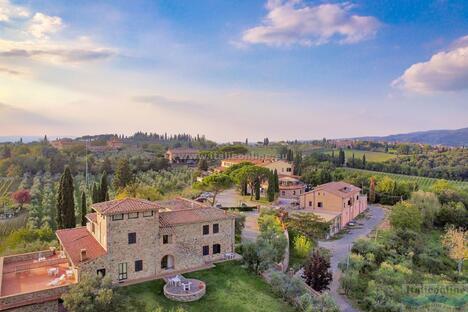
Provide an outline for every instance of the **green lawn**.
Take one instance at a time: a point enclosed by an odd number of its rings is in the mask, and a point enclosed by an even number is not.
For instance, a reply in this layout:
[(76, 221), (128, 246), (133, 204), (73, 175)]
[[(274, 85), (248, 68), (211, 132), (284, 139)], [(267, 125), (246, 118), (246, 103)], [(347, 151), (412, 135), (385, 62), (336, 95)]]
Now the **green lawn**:
[[(396, 157), (396, 155), (383, 152), (364, 151), (360, 150), (348, 149), (344, 149), (346, 159), (351, 158), (353, 153), (354, 153), (356, 159), (362, 159), (362, 158), (365, 153), (366, 157), (366, 161), (379, 162), (383, 162), (385, 161)], [(335, 157), (338, 157), (339, 149), (335, 149), (334, 152)], [(326, 154), (330, 154), (333, 152), (331, 151), (327, 151)]]
[(188, 278), (195, 278), (204, 281), (207, 286), (207, 293), (201, 300), (190, 303), (179, 303), (168, 300), (163, 293), (163, 288), (164, 282), (160, 280), (143, 283), (126, 287), (124, 291), (127, 295), (132, 296), (137, 300), (146, 304), (146, 312), (154, 311), (159, 306), (167, 310), (182, 306), (186, 311), (214, 312), (221, 311), (246, 312), (255, 311), (262, 312), (279, 311), (283, 312), (294, 311), (293, 308), (272, 293), (270, 286), (259, 277), (242, 268), (239, 262), (228, 262), (216, 265), (216, 268), (185, 274), (183, 275)]

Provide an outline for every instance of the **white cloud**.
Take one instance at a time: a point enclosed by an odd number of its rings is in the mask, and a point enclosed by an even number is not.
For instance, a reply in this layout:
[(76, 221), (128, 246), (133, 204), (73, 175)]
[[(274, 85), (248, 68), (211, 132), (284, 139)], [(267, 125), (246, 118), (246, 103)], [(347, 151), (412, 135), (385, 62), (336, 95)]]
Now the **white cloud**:
[(47, 38), (47, 34), (57, 33), (62, 27), (62, 21), (60, 17), (54, 16), (49, 16), (39, 12), (34, 15), (31, 21), (28, 31), (36, 38), (42, 39)]
[(420, 93), (426, 93), (450, 91), (456, 91), (468, 89), (468, 36), (464, 36), (458, 40), (447, 50), (434, 54), (429, 61), (413, 64), (398, 78), (392, 82), (392, 86), (404, 89), (408, 91)]
[(16, 18), (24, 18), (29, 17), (30, 13), (29, 12), (26, 8), (20, 6), (12, 5), (9, 0), (0, 0), (0, 22), (7, 22), (11, 20), (9, 19)]
[(325, 44), (331, 42), (337, 42), (341, 44), (350, 44), (359, 42), (370, 38), (374, 36), (380, 24), (378, 20), (371, 16), (352, 15), (350, 11), (354, 7), (348, 3), (336, 4), (322, 4), (314, 6), (304, 4), (303, 0), (269, 0), (266, 6), (268, 13), (260, 25), (249, 29), (244, 32), (242, 37), (242, 41), (249, 44), (264, 44), (272, 46), (287, 46), (296, 44), (304, 46), (308, 46)]

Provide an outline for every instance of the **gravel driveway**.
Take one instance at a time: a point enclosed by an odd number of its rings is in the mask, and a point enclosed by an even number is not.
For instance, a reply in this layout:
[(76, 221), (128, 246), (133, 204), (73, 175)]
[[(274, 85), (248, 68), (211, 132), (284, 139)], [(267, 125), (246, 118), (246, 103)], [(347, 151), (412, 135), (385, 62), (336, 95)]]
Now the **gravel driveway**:
[(353, 312), (358, 311), (350, 305), (346, 298), (338, 293), (340, 276), (341, 272), (338, 268), (338, 263), (345, 261), (349, 251), (353, 243), (360, 238), (367, 236), (384, 218), (384, 211), (382, 208), (375, 206), (369, 206), (368, 219), (362, 219), (357, 222), (364, 224), (351, 229), (349, 233), (344, 235), (342, 238), (336, 240), (324, 241), (319, 241), (319, 246), (329, 249), (332, 255), (331, 260), (331, 268), (333, 272), (333, 280), (330, 289), (330, 293), (334, 298), (336, 302), (339, 306), (341, 311), (346, 312)]

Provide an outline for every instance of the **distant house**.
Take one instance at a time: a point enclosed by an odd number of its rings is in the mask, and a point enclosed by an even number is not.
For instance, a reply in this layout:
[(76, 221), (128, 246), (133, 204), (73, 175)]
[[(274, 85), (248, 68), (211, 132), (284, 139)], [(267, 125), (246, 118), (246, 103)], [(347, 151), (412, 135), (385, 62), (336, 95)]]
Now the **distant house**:
[(279, 177), (279, 198), (295, 199), (299, 199), (300, 195), (302, 195), (305, 191), (306, 186), (299, 178), (298, 176), (289, 175), (285, 175), (281, 174)]
[(84, 146), (84, 142), (78, 142), (70, 138), (63, 138), (61, 139), (57, 139), (50, 142), (51, 145), (55, 148), (59, 150), (64, 150), (72, 148), (80, 145)]
[(287, 161), (270, 157), (265, 157), (245, 156), (241, 156), (224, 159), (221, 162), (221, 167), (218, 168), (218, 171), (222, 171), (231, 166), (243, 162), (249, 162), (257, 166), (265, 167), (273, 171), (276, 169), (279, 175), (286, 175), (293, 176), (293, 164)]
[(189, 148), (174, 148), (172, 149), (168, 149), (168, 150), (165, 154), (166, 159), (168, 159), (170, 164), (179, 163), (193, 163), (199, 159), (199, 152), (197, 149)]
[(340, 181), (341, 182), (332, 182), (320, 185), (316, 187), (312, 190), (301, 195), (300, 198), (300, 208), (305, 210), (303, 212), (312, 212), (318, 214), (325, 214), (330, 221), (332, 221), (334, 227), (331, 234), (334, 234), (346, 226), (349, 222), (353, 220), (361, 213), (367, 209), (367, 196), (361, 193), (361, 189), (351, 184)]
[(235, 217), (225, 211), (190, 200), (181, 198), (156, 202), (139, 199), (128, 198), (93, 204), (91, 207), (93, 212), (86, 215), (87, 221), (86, 227), (57, 230), (56, 234), (60, 244), (60, 251), (51, 250), (10, 256), (0, 257), (0, 310), (17, 311), (57, 311), (59, 299), (69, 286), (79, 282), (84, 273), (109, 276), (114, 284), (132, 284), (188, 272), (212, 268), (214, 263), (240, 257), (234, 253), (235, 233)]

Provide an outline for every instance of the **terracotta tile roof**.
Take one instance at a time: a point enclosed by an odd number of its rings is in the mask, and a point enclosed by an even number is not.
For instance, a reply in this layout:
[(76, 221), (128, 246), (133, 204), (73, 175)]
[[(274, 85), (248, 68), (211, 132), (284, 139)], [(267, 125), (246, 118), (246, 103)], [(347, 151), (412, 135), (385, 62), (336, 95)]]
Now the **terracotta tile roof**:
[(255, 165), (260, 166), (267, 165), (273, 163), (277, 161), (275, 158), (262, 158), (245, 156), (244, 157), (240, 157), (223, 159), (222, 162), (227, 162), (231, 163), (236, 164), (244, 162), (249, 162)]
[(161, 212), (165, 210), (168, 211), (182, 210), (198, 208), (203, 208), (210, 207), (205, 204), (192, 200), (180, 197), (176, 197), (178, 198), (173, 199), (157, 201), (156, 203), (160, 208)]
[(86, 213), (86, 218), (90, 221), (96, 223), (97, 221), (97, 213), (88, 213), (87, 215)]
[(233, 218), (232, 214), (226, 213), (220, 209), (211, 207), (202, 203), (180, 197), (174, 199), (159, 201), (156, 202), (160, 208), (159, 219), (160, 227), (165, 228), (180, 224), (184, 224), (204, 222)]
[[(87, 262), (97, 258), (105, 255), (106, 251), (104, 249), (85, 227), (80, 227), (78, 228), (57, 230), (56, 234), (63, 249), (68, 256), (70, 260), (74, 265), (78, 265), (81, 263)], [(86, 258), (81, 261), (81, 250), (86, 248)]]
[(198, 154), (199, 152), (199, 150), (190, 148), (172, 148), (167, 150), (167, 153), (173, 153), (178, 154), (176, 153), (191, 154)]
[(294, 185), (280, 185), (279, 188), (281, 190), (294, 190), (305, 189), (305, 185), (303, 184), (298, 184)]
[(351, 184), (341, 181), (337, 181), (335, 182), (331, 182), (324, 184), (320, 185), (313, 189), (314, 193), (316, 191), (323, 190), (344, 198), (344, 197), (348, 197), (361, 191), (361, 189)]
[(217, 208), (207, 207), (205, 208), (197, 208), (191, 209), (170, 211), (160, 212), (160, 225), (165, 227), (182, 224), (208, 222), (236, 218), (231, 214)]
[(146, 200), (134, 198), (127, 198), (120, 200), (113, 200), (105, 202), (97, 203), (92, 205), (92, 208), (98, 212), (105, 215), (124, 213), (139, 212), (151, 210), (158, 210), (160, 207), (156, 203)]

